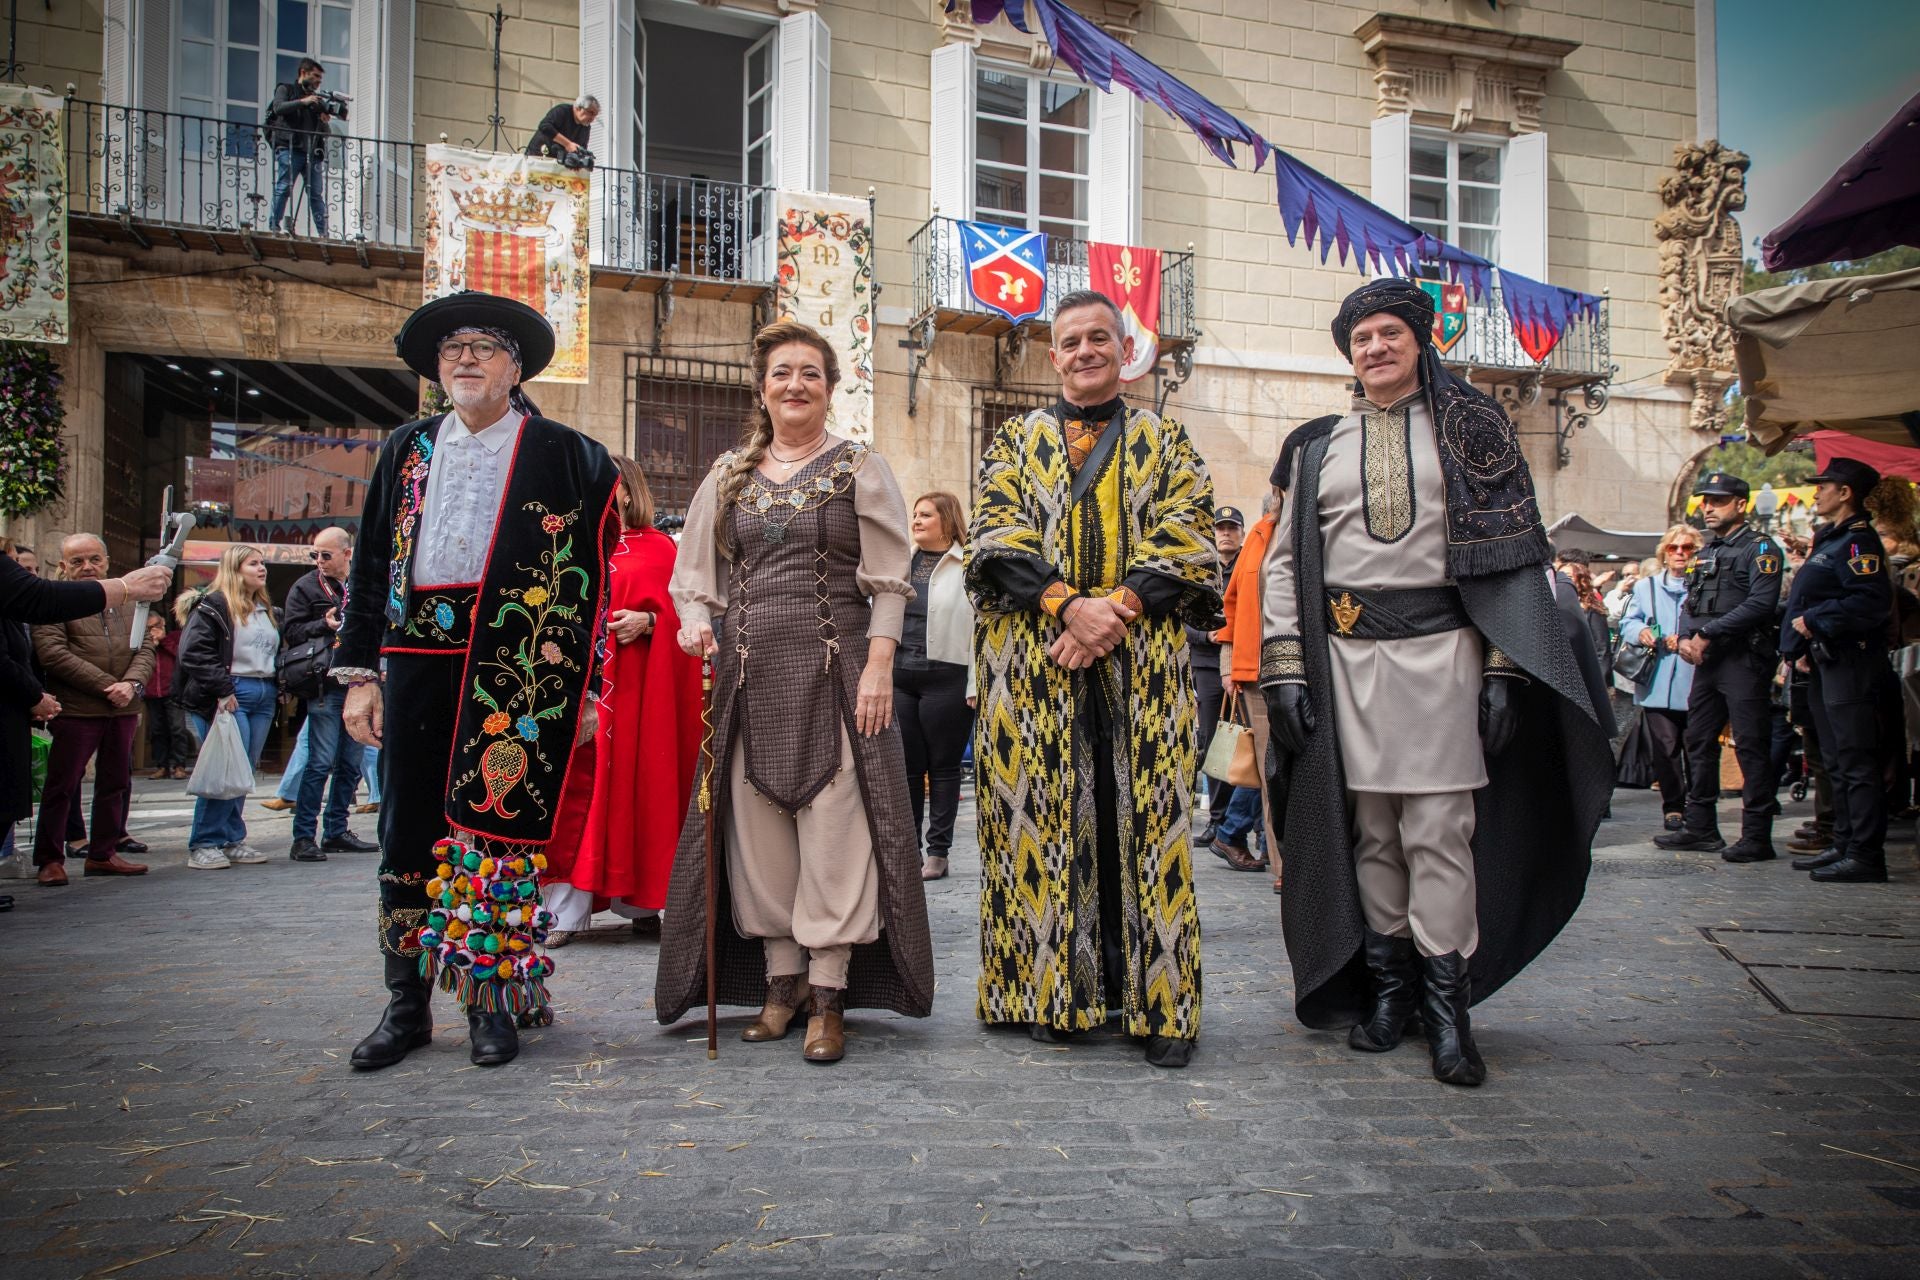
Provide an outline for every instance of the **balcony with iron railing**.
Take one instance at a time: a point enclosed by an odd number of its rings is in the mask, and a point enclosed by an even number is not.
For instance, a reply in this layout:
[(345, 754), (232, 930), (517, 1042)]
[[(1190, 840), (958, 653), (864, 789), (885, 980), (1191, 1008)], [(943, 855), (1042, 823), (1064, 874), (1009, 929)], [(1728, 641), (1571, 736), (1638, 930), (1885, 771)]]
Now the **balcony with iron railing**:
[[(67, 99), (65, 116), (69, 214), (80, 236), (219, 253), (244, 252), (257, 259), (358, 260), (363, 266), (419, 267), (427, 211), (425, 149), (421, 144), (331, 132), (322, 139), (283, 134), (261, 124)], [(621, 282), (651, 293), (669, 285), (682, 297), (758, 297), (773, 286), (773, 193), (768, 187), (599, 167), (591, 180), (592, 262), (596, 282)], [(276, 177), (290, 176), (278, 230), (274, 224)], [(295, 166), (292, 157), (311, 153), (318, 162)]]
[(1469, 295), (1465, 313), (1465, 330), (1453, 346), (1443, 354), (1443, 361), (1479, 382), (1494, 384), (1517, 382), (1558, 390), (1608, 381), (1616, 370), (1611, 360), (1608, 299), (1602, 297), (1597, 316), (1578, 315), (1570, 319), (1544, 361), (1535, 361), (1523, 348), (1507, 310), (1496, 274), (1478, 300)]
[[(935, 215), (913, 233), (909, 243), (914, 291), (912, 328), (997, 336), (1015, 327), (1005, 317), (975, 302), (968, 285), (968, 274), (958, 220)], [(1162, 252), (1160, 298), (1157, 331), (1162, 351), (1179, 354), (1190, 348), (1199, 336), (1194, 320), (1194, 253), (1189, 251)], [(1043, 310), (1025, 325), (1050, 326), (1056, 300), (1070, 292), (1089, 288), (1088, 241), (1049, 235), (1046, 242), (1046, 302)]]

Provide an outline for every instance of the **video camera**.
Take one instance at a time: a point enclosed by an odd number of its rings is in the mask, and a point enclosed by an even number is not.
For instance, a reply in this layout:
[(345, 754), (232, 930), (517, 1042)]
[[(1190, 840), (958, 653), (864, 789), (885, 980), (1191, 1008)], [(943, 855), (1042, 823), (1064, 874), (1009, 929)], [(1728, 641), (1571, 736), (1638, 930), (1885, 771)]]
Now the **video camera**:
[(590, 150), (580, 148), (572, 151), (564, 151), (556, 158), (563, 167), (576, 170), (591, 170), (595, 164), (595, 156)]
[(312, 95), (318, 99), (319, 108), (325, 113), (343, 121), (348, 118), (349, 106), (352, 100), (350, 95), (325, 89), (315, 89)]

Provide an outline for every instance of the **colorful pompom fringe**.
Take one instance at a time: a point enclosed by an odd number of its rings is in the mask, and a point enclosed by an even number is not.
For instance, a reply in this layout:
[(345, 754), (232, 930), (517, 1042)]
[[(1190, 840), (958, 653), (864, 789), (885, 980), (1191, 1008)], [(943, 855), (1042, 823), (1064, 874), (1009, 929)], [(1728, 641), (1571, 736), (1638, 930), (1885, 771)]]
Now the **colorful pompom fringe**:
[(480, 1012), (527, 1014), (549, 1004), (544, 979), (555, 971), (552, 959), (540, 950), (555, 920), (541, 903), (539, 883), (547, 858), (530, 846), (516, 845), (495, 851), (482, 838), (463, 834), (438, 841), (433, 849), (438, 862), (435, 877), (425, 886), (430, 908), (418, 932), (422, 975), (457, 997), (466, 1008)]

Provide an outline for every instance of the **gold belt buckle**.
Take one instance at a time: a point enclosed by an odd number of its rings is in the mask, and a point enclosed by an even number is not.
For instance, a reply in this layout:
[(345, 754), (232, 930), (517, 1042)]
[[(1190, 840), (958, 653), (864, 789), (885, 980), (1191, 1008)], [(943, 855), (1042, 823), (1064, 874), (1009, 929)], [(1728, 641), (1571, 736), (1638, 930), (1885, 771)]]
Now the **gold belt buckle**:
[(1343, 592), (1338, 599), (1328, 597), (1328, 605), (1338, 634), (1342, 636), (1350, 636), (1363, 610), (1363, 605), (1353, 602), (1349, 592)]

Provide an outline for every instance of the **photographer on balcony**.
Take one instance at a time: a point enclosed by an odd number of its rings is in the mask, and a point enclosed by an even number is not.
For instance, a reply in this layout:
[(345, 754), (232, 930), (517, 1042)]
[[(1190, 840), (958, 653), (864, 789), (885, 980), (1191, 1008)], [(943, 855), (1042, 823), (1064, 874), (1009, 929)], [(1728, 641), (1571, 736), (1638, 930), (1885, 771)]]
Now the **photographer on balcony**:
[(591, 167), (592, 163), (588, 147), (592, 126), (601, 111), (601, 104), (594, 95), (584, 94), (571, 104), (562, 103), (552, 108), (542, 120), (524, 152), (530, 156), (549, 158), (568, 164), (568, 156), (581, 155), (581, 161), (572, 162), (569, 167)]
[[(294, 181), (303, 176), (314, 229), (321, 238), (328, 236), (327, 213), (324, 191), (327, 148), (331, 119), (347, 117), (346, 99), (341, 95), (321, 91), (325, 68), (312, 58), (301, 58), (294, 83), (277, 84), (267, 115), (266, 135), (274, 157), (274, 178), (269, 232), (280, 233)], [(292, 233), (291, 221), (284, 229)]]

